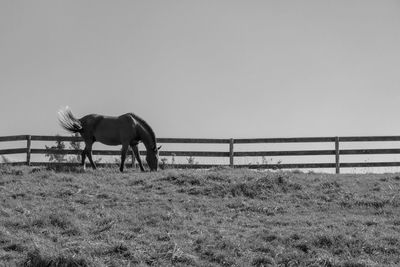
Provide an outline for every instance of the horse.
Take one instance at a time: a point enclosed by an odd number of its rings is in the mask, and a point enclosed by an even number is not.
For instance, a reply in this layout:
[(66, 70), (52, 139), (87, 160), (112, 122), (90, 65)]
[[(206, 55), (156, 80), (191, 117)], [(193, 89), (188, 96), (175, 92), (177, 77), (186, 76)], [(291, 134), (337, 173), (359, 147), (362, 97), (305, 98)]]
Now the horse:
[(72, 113), (67, 106), (65, 109), (58, 112), (58, 118), (61, 126), (68, 131), (74, 133), (79, 133), (84, 141), (85, 147), (81, 155), (83, 168), (85, 168), (85, 158), (87, 156), (93, 169), (97, 169), (92, 157), (92, 149), (93, 143), (97, 141), (104, 144), (113, 146), (118, 145), (122, 145), (121, 156), (120, 171), (123, 172), (124, 164), (128, 148), (131, 147), (138, 162), (142, 172), (145, 170), (141, 161), (137, 145), (141, 140), (146, 148), (146, 160), (151, 171), (157, 171), (158, 167), (158, 151), (161, 147), (157, 147), (156, 137), (154, 132), (147, 122), (138, 116), (132, 113), (127, 113), (120, 116), (107, 116), (96, 114), (90, 114), (78, 119)]

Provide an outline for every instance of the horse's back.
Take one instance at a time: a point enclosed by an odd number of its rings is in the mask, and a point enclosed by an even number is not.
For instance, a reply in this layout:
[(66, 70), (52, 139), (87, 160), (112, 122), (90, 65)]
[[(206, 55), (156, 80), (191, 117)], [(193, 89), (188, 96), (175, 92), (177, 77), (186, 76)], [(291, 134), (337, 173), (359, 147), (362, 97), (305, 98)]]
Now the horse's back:
[(106, 116), (94, 114), (85, 116), (88, 124), (90, 131), (93, 136), (95, 140), (107, 145), (119, 145), (127, 142), (131, 143), (136, 136), (135, 125), (135, 121), (129, 114), (125, 114), (117, 117), (111, 116)]

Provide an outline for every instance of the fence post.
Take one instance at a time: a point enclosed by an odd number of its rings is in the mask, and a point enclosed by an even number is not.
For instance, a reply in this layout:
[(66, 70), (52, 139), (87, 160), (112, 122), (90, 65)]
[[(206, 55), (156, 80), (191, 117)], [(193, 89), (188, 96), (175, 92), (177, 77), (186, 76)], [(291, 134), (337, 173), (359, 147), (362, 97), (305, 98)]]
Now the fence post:
[(340, 174), (340, 157), (339, 142), (339, 138), (337, 135), (335, 138), (335, 160), (336, 174)]
[(232, 167), (233, 169), (234, 165), (234, 139), (231, 138), (230, 140), (229, 147), (229, 153), (230, 163), (230, 167)]
[(27, 141), (27, 150), (26, 163), (29, 167), (30, 166), (31, 158), (31, 135), (27, 135), (26, 137)]

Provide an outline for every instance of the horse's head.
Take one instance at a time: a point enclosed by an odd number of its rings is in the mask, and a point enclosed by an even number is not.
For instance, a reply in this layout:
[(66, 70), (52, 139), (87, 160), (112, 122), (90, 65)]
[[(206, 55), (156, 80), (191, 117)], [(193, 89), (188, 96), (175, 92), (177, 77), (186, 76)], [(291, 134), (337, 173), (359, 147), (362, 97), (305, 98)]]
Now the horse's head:
[(147, 151), (146, 160), (150, 169), (150, 171), (156, 171), (158, 170), (159, 160), (158, 150), (162, 147), (161, 146), (157, 148), (156, 146), (152, 149)]

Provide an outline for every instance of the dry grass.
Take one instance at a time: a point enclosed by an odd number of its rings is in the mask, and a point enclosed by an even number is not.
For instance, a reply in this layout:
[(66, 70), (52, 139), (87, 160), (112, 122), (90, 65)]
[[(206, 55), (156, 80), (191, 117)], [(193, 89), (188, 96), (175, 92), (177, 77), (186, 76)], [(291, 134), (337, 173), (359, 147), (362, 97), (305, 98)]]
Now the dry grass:
[(167, 170), (156, 173), (140, 173), (131, 171), (121, 174), (115, 169), (101, 169), (84, 173), (72, 170), (55, 172), (50, 170), (24, 167), (1, 167), (0, 172), (0, 266), (344, 266), (400, 266), (400, 177), (394, 174), (380, 175), (343, 175), (307, 174), (284, 172), (256, 172), (248, 170), (217, 169), (204, 171), (180, 170)]

